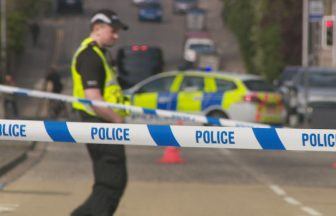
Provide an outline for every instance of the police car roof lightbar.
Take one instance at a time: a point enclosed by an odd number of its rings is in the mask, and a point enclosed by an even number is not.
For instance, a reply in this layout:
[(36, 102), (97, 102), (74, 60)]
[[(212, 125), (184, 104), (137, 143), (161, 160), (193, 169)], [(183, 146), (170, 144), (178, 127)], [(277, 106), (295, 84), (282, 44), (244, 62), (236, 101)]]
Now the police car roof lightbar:
[(150, 115), (177, 120), (181, 120), (195, 122), (204, 124), (208, 124), (220, 126), (239, 127), (246, 127), (267, 128), (271, 127), (270, 125), (237, 121), (225, 119), (221, 119), (203, 116), (178, 112), (169, 111), (157, 109), (148, 109), (140, 107), (120, 104), (114, 103), (109, 103), (101, 101), (91, 100), (84, 99), (71, 96), (53, 93), (27, 89), (3, 85), (0, 85), (0, 92), (17, 95), (39, 98), (58, 100), (70, 103), (75, 102), (79, 102), (87, 105), (94, 106), (106, 107), (107, 108), (124, 110), (132, 112), (133, 114)]

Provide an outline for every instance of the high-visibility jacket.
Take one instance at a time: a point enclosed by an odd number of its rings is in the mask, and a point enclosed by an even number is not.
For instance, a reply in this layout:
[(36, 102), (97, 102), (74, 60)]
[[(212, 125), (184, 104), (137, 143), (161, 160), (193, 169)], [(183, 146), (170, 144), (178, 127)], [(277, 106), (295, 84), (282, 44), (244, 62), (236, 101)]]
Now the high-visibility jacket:
[[(77, 61), (78, 56), (87, 48), (91, 46), (95, 53), (99, 56), (102, 61), (104, 67), (105, 73), (105, 84), (104, 88), (103, 97), (104, 101), (112, 103), (124, 103), (124, 98), (122, 94), (122, 91), (116, 79), (116, 72), (110, 67), (104, 54), (98, 46), (92, 43), (94, 42), (92, 38), (85, 38), (78, 49), (75, 54), (72, 61), (71, 68), (72, 75), (73, 81), (73, 96), (80, 98), (85, 98), (85, 94), (81, 76), (76, 67)], [(91, 106), (88, 104), (77, 102), (73, 102), (72, 105), (74, 109), (83, 111), (90, 115), (95, 116), (96, 115)], [(120, 112), (117, 110), (114, 111), (124, 116), (124, 112)]]

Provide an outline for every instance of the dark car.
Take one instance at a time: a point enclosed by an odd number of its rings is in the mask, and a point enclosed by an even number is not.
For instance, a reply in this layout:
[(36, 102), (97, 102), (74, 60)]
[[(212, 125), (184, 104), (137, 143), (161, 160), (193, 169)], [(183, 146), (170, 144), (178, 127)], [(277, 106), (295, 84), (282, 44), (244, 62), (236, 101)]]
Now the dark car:
[(154, 1), (148, 1), (150, 2), (146, 2), (140, 5), (138, 13), (138, 17), (139, 21), (153, 21), (160, 22), (162, 21), (163, 11), (162, 7), (160, 2)]
[(297, 124), (303, 123), (304, 117), (311, 121), (314, 114), (323, 110), (324, 113), (328, 112), (333, 113), (329, 116), (335, 115), (336, 111), (336, 68), (307, 67), (287, 67), (281, 75), (278, 81), (279, 90), (282, 94), (287, 110), (288, 119), (287, 120), (291, 126), (297, 126)]
[(129, 88), (148, 77), (154, 75), (163, 71), (164, 64), (163, 55), (161, 48), (153, 46), (141, 45), (133, 45), (131, 46), (126, 46), (119, 49), (117, 53), (117, 57), (116, 64), (118, 72), (118, 79), (119, 83), (123, 89)]
[(301, 66), (287, 66), (282, 72), (277, 80), (275, 84), (280, 87), (287, 86), (285, 85), (290, 85), (290, 84), (295, 76), (302, 68)]
[(83, 1), (81, 0), (57, 0), (56, 9), (58, 13), (73, 12), (82, 13), (83, 11)]

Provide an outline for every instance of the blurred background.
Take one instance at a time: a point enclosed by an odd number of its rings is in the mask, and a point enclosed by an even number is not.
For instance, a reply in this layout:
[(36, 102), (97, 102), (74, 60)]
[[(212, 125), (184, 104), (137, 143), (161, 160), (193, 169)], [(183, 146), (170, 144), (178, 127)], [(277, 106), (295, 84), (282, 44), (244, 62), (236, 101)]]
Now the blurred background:
[[(336, 129), (336, 31), (334, 27), (336, 11), (336, 1), (328, 0), (113, 0), (1, 0), (1, 65), (0, 76), (2, 84), (71, 95), (72, 85), (70, 66), (72, 56), (81, 42), (89, 34), (89, 19), (96, 10), (106, 8), (116, 11), (122, 20), (130, 26), (129, 31), (121, 32), (118, 43), (109, 50), (109, 60), (118, 73), (118, 81), (133, 105), (149, 108), (193, 113), (212, 117), (268, 124), (280, 127)], [(165, 148), (127, 147), (130, 183), (117, 215), (333, 215), (336, 211), (334, 198), (336, 158), (334, 153), (293, 152), (199, 149), (194, 148), (184, 149), (175, 154), (175, 161), (167, 163)], [(1, 141), (0, 150), (0, 215), (68, 215), (89, 193), (92, 176), (88, 156), (83, 145), (71, 146), (60, 144), (7, 142)], [(59, 102), (1, 94), (0, 116), (6, 119), (59, 120), (68, 121), (75, 120), (70, 104)], [(127, 118), (127, 123), (140, 123), (189, 125), (194, 123), (146, 116), (133, 115)]]

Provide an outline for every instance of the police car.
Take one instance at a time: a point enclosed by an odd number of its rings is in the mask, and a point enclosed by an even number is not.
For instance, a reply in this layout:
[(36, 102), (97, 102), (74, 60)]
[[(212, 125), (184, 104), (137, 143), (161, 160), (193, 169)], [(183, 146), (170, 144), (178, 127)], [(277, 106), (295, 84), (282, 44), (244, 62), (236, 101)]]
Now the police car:
[(275, 91), (273, 87), (265, 82), (261, 77), (253, 75), (216, 72), (209, 73), (198, 71), (177, 71), (161, 73), (153, 76), (146, 79), (125, 91), (130, 97), (133, 105), (151, 109), (159, 109), (200, 114), (213, 117), (222, 118), (227, 118), (241, 121), (256, 122), (272, 124), (282, 124), (285, 116), (285, 110), (282, 101), (281, 95)]

